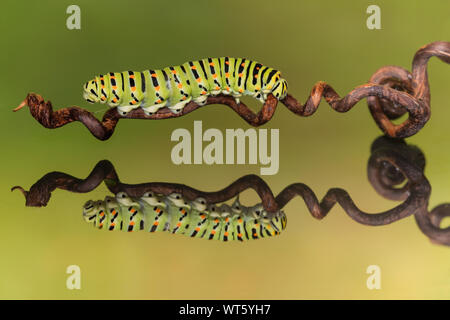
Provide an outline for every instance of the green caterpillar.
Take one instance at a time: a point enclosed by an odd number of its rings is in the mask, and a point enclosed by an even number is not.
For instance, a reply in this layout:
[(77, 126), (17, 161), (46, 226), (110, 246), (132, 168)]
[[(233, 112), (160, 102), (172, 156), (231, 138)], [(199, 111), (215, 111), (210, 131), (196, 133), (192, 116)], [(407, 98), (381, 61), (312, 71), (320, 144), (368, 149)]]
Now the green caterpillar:
[(223, 58), (208, 58), (196, 61), (187, 62), (180, 66), (168, 67), (161, 70), (146, 70), (142, 72), (127, 71), (119, 73), (113, 72), (104, 75), (100, 75), (84, 84), (84, 98), (90, 103), (106, 103), (111, 107), (118, 107), (118, 113), (124, 116), (132, 110), (141, 107), (148, 116), (167, 106), (173, 113), (180, 113), (187, 103), (193, 101), (200, 105), (204, 104), (208, 96), (221, 94), (232, 95), (238, 104), (241, 95), (249, 95), (263, 102), (267, 99), (267, 94), (272, 93), (279, 101), (287, 95), (287, 82), (282, 78), (280, 72), (256, 62), (243, 58), (221, 57)]
[(108, 196), (103, 200), (96, 201), (90, 200), (83, 206), (83, 216), (86, 221), (93, 224), (95, 228), (113, 231), (118, 230), (129, 232), (140, 230), (144, 230), (149, 232), (166, 231), (176, 234), (182, 234), (192, 237), (229, 241), (234, 240), (243, 241), (278, 235), (286, 226), (287, 219), (283, 210), (272, 213), (265, 211), (261, 203), (251, 207), (241, 206), (237, 197), (232, 206), (225, 204), (218, 206), (212, 204), (208, 205), (203, 197), (192, 201), (186, 201), (179, 193), (173, 193), (167, 196), (157, 195), (151, 192), (146, 192), (141, 198), (132, 198), (123, 192), (118, 192), (115, 198)]

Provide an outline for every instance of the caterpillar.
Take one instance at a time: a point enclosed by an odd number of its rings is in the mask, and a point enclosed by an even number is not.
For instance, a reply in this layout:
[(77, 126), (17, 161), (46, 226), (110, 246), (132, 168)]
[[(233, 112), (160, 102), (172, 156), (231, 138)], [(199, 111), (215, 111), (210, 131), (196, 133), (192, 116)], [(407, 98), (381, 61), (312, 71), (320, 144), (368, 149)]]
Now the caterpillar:
[[(411, 72), (398, 66), (383, 66), (372, 75), (367, 83), (360, 85), (341, 97), (331, 85), (323, 81), (319, 81), (313, 86), (304, 105), (287, 92), (287, 83), (281, 76), (279, 72), (246, 59), (223, 58), (213, 59), (205, 59), (158, 71), (110, 73), (96, 77), (84, 84), (84, 98), (91, 103), (102, 102), (118, 108), (111, 108), (105, 112), (101, 120), (88, 110), (75, 106), (53, 110), (53, 104), (36, 93), (28, 93), (26, 98), (12, 111), (16, 112), (27, 106), (33, 118), (46, 128), (59, 128), (69, 123), (80, 121), (98, 140), (106, 140), (111, 137), (119, 120), (124, 118), (153, 120), (174, 118), (185, 115), (205, 105), (220, 104), (228, 106), (250, 125), (257, 127), (271, 121), (279, 101), (293, 113), (305, 117), (313, 115), (323, 99), (335, 110), (342, 113), (350, 111), (359, 101), (365, 98), (375, 122), (386, 135), (395, 138), (405, 138), (416, 134), (428, 121), (431, 113), (430, 92), (427, 70), (430, 58), (434, 56), (446, 63), (450, 64), (450, 42), (437, 41), (421, 47), (414, 55)], [(265, 102), (259, 111), (255, 112), (238, 99), (243, 94), (251, 95)], [(407, 113), (409, 117), (399, 124), (391, 122)]]
[(97, 76), (84, 84), (84, 97), (87, 102), (107, 104), (111, 107), (116, 107), (120, 115), (124, 116), (132, 110), (141, 107), (147, 115), (152, 115), (162, 108), (167, 107), (175, 114), (181, 112), (186, 104), (193, 101), (199, 105), (204, 105), (208, 97), (224, 94), (233, 96), (238, 104), (241, 95), (249, 95), (264, 103), (269, 93), (273, 94), (279, 101), (287, 96), (287, 83), (279, 71), (265, 66), (257, 62), (242, 58), (220, 57), (222, 58), (208, 58), (196, 61), (187, 62), (179, 66), (168, 67), (160, 70), (113, 72)]
[(286, 228), (287, 219), (285, 213), (279, 210), (274, 213), (267, 212), (261, 203), (251, 207), (246, 207), (240, 204), (238, 196), (231, 206), (224, 204), (220, 206), (213, 204), (208, 205), (205, 199), (201, 197), (189, 202), (178, 193), (172, 193), (167, 196), (160, 195), (152, 192), (145, 192), (141, 198), (131, 198), (124, 192), (118, 192), (115, 197), (108, 196), (103, 200), (94, 201), (88, 200), (83, 207), (83, 216), (86, 222), (91, 223), (97, 228), (110, 231), (121, 230), (127, 232), (142, 230), (150, 232), (167, 231), (171, 233), (212, 240), (230, 241), (234, 240), (243, 241), (273, 236), (277, 235)]

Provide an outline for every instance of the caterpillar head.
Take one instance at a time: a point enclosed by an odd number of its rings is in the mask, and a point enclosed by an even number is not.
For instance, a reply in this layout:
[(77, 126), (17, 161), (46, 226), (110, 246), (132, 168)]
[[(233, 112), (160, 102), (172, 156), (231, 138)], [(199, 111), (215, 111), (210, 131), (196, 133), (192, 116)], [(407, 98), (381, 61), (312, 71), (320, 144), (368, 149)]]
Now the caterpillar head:
[(288, 89), (287, 85), (287, 81), (284, 79), (280, 78), (275, 84), (273, 88), (272, 94), (279, 100), (283, 99), (286, 97), (287, 93), (287, 89)]
[(171, 202), (177, 207), (189, 207), (189, 205), (185, 199), (183, 198), (181, 194), (177, 193), (173, 193), (169, 195), (168, 195), (167, 199)]
[(276, 213), (272, 218), (271, 221), (274, 226), (279, 230), (283, 230), (286, 228), (287, 220), (286, 214), (282, 210), (277, 212)]
[(116, 199), (119, 204), (126, 206), (138, 205), (138, 203), (137, 203), (124, 192), (118, 192), (116, 195)]
[(284, 230), (286, 227), (287, 223), (287, 219), (286, 215), (284, 211), (280, 211), (281, 218), (282, 224), (282, 229)]
[(192, 202), (192, 208), (193, 208), (198, 211), (201, 212), (205, 211), (207, 207), (207, 203), (205, 199), (201, 197), (200, 197), (196, 199)]
[(94, 222), (98, 212), (98, 204), (96, 201), (90, 200), (86, 202), (83, 207), (83, 217), (85, 220), (85, 221), (89, 223)]
[(84, 86), (83, 98), (88, 102), (91, 103), (96, 103), (100, 101), (99, 94), (99, 86), (96, 78), (85, 83)]
[(268, 93), (272, 92), (276, 89), (275, 87), (281, 78), (281, 73), (272, 69), (269, 69), (265, 74), (263, 78), (263, 84), (262, 88), (261, 88), (264, 93)]

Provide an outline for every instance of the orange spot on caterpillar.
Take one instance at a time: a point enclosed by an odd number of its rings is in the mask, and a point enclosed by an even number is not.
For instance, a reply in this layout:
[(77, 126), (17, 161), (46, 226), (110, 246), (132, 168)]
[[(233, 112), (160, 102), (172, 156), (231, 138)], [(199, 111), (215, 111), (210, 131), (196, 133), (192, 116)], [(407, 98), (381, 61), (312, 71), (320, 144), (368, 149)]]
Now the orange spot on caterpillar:
[(110, 76), (110, 79), (116, 79), (116, 77), (114, 76)]
[(244, 61), (242, 64), (241, 62), (241, 66), (244, 67), (245, 65)]
[(195, 80), (199, 83), (203, 80), (199, 77), (199, 78)]
[(154, 88), (156, 89), (154, 90), (159, 91), (160, 90), (160, 86), (158, 86)]
[(158, 223), (160, 222), (156, 221), (152, 224), (156, 226), (160, 224)]
[(200, 231), (200, 227), (196, 227), (195, 230), (195, 231), (199, 232)]
[(115, 227), (116, 224), (115, 223), (111, 223), (110, 226), (111, 227)]
[(217, 86), (216, 85), (215, 90), (219, 90), (220, 88), (221, 87)]
[(244, 222), (243, 221), (241, 218), (237, 221), (240, 223)]
[(225, 61), (225, 64), (229, 65), (229, 61)]
[(214, 66), (214, 63), (212, 62), (208, 64), (211, 66)]
[(129, 224), (130, 226), (134, 226), (135, 224), (134, 220), (133, 222), (132, 220)]
[(176, 226), (179, 227), (181, 226), (181, 222), (178, 222)]
[(176, 70), (172, 70), (172, 73), (175, 74), (177, 73)]
[(112, 89), (115, 90), (117, 89), (117, 86), (112, 86)]
[(196, 66), (191, 66), (191, 68), (192, 70), (196, 70)]
[(253, 236), (256, 237), (258, 236), (257, 233), (254, 233)]
[(220, 220), (216, 218), (214, 221), (216, 223), (220, 222), (218, 221)]
[(229, 220), (228, 216), (225, 220), (225, 222), (228, 222)]
[(161, 211), (161, 209), (157, 208), (156, 211), (158, 213), (162, 212)]
[(224, 236), (228, 236), (229, 234), (230, 233), (226, 232), (225, 231)]
[(133, 92), (136, 91), (136, 87), (131, 87), (131, 89)]
[(241, 88), (242, 89), (239, 89), (240, 94), (241, 93), (245, 91)]
[(154, 79), (155, 78), (157, 77), (156, 73), (152, 73), (151, 75)]
[(212, 230), (211, 233), (213, 235), (217, 232), (214, 230)]
[(229, 73), (227, 72), (226, 74), (225, 72), (225, 76), (228, 78), (229, 77)]
[(202, 91), (201, 94), (204, 95), (208, 92), (205, 91)]
[(180, 89), (182, 88), (182, 84), (180, 82), (178, 85), (179, 90)]
[(117, 103), (117, 98), (114, 98), (112, 101), (115, 103), (116, 101)]
[(204, 215), (202, 215), (200, 216), (203, 221), (206, 217), (205, 215)]
[(130, 78), (133, 79), (136, 77), (133, 75), (129, 75)]
[(162, 101), (163, 100), (159, 99), (156, 101), (158, 104), (162, 102)]
[(238, 75), (239, 77), (243, 77), (243, 73), (239, 73)]
[(104, 97), (102, 97), (101, 100), (104, 101), (107, 99)]
[(239, 233), (237, 236), (240, 238), (242, 238), (242, 233)]
[(212, 76), (215, 80), (217, 78), (217, 74), (213, 74)]

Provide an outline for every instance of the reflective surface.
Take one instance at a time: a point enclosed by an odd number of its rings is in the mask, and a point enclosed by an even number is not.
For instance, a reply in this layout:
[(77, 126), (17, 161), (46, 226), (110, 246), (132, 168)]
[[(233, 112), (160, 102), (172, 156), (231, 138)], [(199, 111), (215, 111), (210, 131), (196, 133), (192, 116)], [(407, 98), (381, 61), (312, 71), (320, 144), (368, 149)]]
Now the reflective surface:
[[(82, 30), (70, 31), (65, 28), (66, 8), (70, 3), (58, 2), (45, 4), (5, 1), (1, 4), (8, 15), (1, 20), (4, 49), (0, 55), (6, 62), (1, 80), (3, 91), (1, 127), (4, 156), (2, 160), (2, 202), (0, 292), (2, 298), (89, 298), (216, 299), (389, 298), (449, 298), (449, 278), (450, 253), (448, 247), (432, 244), (418, 228), (414, 217), (409, 217), (386, 226), (372, 227), (357, 224), (336, 205), (322, 221), (312, 219), (303, 201), (297, 197), (287, 204), (288, 225), (282, 236), (252, 242), (223, 244), (159, 233), (105, 234), (87, 226), (82, 220), (80, 206), (89, 198), (101, 198), (109, 191), (103, 186), (88, 194), (74, 194), (56, 190), (46, 208), (26, 208), (21, 193), (10, 193), (10, 187), (19, 184), (27, 188), (45, 173), (56, 170), (82, 177), (101, 159), (110, 159), (126, 182), (166, 181), (181, 182), (201, 190), (217, 190), (244, 175), (259, 172), (259, 165), (211, 166), (205, 165), (177, 166), (171, 163), (171, 133), (178, 128), (192, 129), (194, 120), (203, 120), (203, 128), (248, 128), (247, 124), (224, 106), (208, 106), (182, 118), (156, 121), (122, 120), (113, 137), (105, 142), (97, 141), (78, 123), (56, 130), (44, 129), (26, 113), (10, 112), (30, 91), (42, 93), (57, 106), (84, 105), (81, 84), (95, 74), (112, 70), (141, 70), (152, 67), (158, 68), (208, 56), (246, 56), (279, 69), (288, 81), (290, 92), (300, 100), (307, 97), (312, 86), (318, 80), (327, 81), (341, 94), (366, 81), (382, 65), (398, 65), (410, 69), (411, 57), (420, 46), (435, 40), (448, 40), (450, 23), (447, 16), (450, 7), (446, 1), (429, 3), (380, 2), (382, 13), (382, 30), (368, 30), (365, 25), (367, 3), (342, 2), (300, 3), (230, 2), (212, 5), (209, 1), (180, 4), (167, 10), (167, 2), (131, 2), (125, 7), (119, 2), (82, 2)], [(263, 177), (276, 195), (289, 184), (301, 181), (309, 186), (320, 200), (332, 186), (345, 189), (362, 211), (379, 212), (390, 209), (399, 203), (381, 197), (368, 182), (366, 173), (371, 143), (380, 133), (363, 100), (345, 115), (321, 106), (313, 117), (300, 118), (281, 108), (264, 128), (280, 128), (280, 169), (277, 175)], [(449, 201), (450, 161), (447, 123), (450, 116), (447, 99), (449, 68), (440, 61), (429, 61), (432, 118), (418, 134), (408, 139), (408, 143), (417, 145), (426, 156), (425, 174), (432, 188), (428, 209)], [(82, 287), (80, 291), (66, 289), (66, 267), (73, 264), (79, 265), (82, 273)], [(366, 268), (373, 264), (381, 266), (382, 290), (368, 290)], [(240, 199), (249, 206), (258, 200), (254, 193), (245, 191)], [(113, 29), (118, 44), (110, 37), (113, 19), (118, 26)], [(180, 30), (178, 21), (188, 21), (186, 30)], [(246, 105), (259, 107), (259, 102), (248, 100)], [(131, 51), (128, 40), (138, 48)]]
[[(162, 214), (165, 220), (166, 215), (179, 216), (178, 211), (184, 210), (180, 219), (170, 218), (161, 231), (177, 232), (188, 235), (186, 223), (194, 226), (192, 221), (194, 215), (202, 215), (212, 217), (231, 217), (234, 222), (227, 223), (230, 228), (230, 239), (235, 238), (234, 233), (241, 234), (239, 230), (232, 232), (235, 228), (234, 215), (241, 221), (240, 213), (257, 219), (267, 216), (278, 215), (285, 205), (298, 195), (303, 199), (312, 216), (318, 219), (323, 219), (337, 202), (349, 216), (358, 223), (373, 226), (387, 225), (414, 214), (419, 227), (434, 243), (450, 246), (450, 227), (441, 227), (442, 220), (450, 216), (450, 204), (442, 204), (428, 212), (428, 204), (431, 192), (431, 186), (423, 173), (426, 161), (424, 155), (419, 148), (406, 144), (404, 140), (393, 139), (388, 137), (380, 137), (373, 142), (367, 169), (369, 181), (378, 193), (388, 199), (404, 202), (389, 210), (378, 213), (367, 213), (358, 208), (346, 190), (339, 188), (330, 188), (320, 202), (313, 190), (303, 183), (294, 183), (286, 187), (275, 197), (272, 191), (265, 181), (256, 175), (246, 175), (218, 191), (208, 192), (197, 190), (184, 184), (165, 182), (152, 182), (136, 184), (127, 184), (120, 180), (112, 163), (106, 160), (99, 161), (86, 179), (80, 179), (65, 173), (54, 171), (43, 176), (28, 190), (16, 185), (11, 190), (20, 190), (26, 199), (26, 206), (37, 207), (47, 206), (52, 191), (57, 188), (78, 193), (92, 192), (102, 181), (115, 197), (106, 196), (104, 201), (87, 201), (82, 210), (89, 210), (89, 220), (95, 219), (94, 226), (100, 229), (109, 229), (110, 207), (113, 214), (110, 231), (115, 229), (116, 209), (121, 203), (121, 208), (118, 213), (120, 220), (130, 220), (128, 231), (151, 230), (147, 216), (158, 226), (157, 221)], [(243, 207), (238, 200), (241, 193), (248, 189), (254, 189), (262, 202), (247, 208)], [(141, 215), (146, 212), (139, 229), (133, 219), (136, 214)], [(261, 232), (252, 231), (253, 239), (264, 238), (265, 234), (261, 224)], [(219, 204), (236, 197), (232, 205)], [(226, 229), (218, 228), (217, 233), (219, 238)], [(153, 212), (158, 209), (162, 212), (155, 217)], [(119, 230), (127, 230), (122, 224)], [(246, 240), (251, 239), (246, 232)], [(128, 211), (134, 213), (131, 218)], [(245, 224), (241, 228), (248, 229)], [(267, 230), (269, 237), (271, 232)]]

